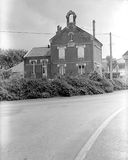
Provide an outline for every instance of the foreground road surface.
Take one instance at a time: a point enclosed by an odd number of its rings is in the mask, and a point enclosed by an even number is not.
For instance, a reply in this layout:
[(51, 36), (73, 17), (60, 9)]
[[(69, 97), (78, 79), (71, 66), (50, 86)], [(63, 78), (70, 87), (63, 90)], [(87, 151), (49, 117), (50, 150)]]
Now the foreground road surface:
[[(26, 101), (4, 102), (0, 102), (0, 155), (1, 160), (77, 160), (75, 159), (84, 160), (128, 160), (128, 91), (120, 91), (112, 93), (102, 95), (90, 96), (86, 96), (66, 98), (61, 98), (30, 100)], [(79, 156), (82, 152), (82, 158)]]

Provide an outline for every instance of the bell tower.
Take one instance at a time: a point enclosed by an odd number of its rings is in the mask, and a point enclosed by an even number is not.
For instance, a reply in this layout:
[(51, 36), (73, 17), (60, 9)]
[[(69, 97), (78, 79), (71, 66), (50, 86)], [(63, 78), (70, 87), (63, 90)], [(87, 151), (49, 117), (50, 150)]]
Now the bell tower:
[(76, 22), (76, 17), (77, 17), (75, 13), (75, 11), (74, 13), (71, 9), (67, 14), (66, 16), (67, 22), (67, 27), (71, 26), (71, 25), (75, 26)]

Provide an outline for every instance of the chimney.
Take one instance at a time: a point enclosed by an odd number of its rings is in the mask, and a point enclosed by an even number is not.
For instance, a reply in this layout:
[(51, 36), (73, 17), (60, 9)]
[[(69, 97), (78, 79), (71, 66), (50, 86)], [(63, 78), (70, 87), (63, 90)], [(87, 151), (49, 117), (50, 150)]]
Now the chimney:
[(95, 39), (95, 20), (93, 20), (93, 36)]
[(61, 28), (58, 24), (57, 29), (57, 33), (56, 31), (57, 34), (61, 32), (62, 26)]

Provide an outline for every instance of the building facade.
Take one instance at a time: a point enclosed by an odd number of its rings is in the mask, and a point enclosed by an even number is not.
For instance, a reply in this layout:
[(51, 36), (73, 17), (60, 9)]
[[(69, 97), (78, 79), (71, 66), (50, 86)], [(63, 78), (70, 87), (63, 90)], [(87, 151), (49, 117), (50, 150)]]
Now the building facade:
[(66, 16), (66, 20), (67, 24), (65, 28), (63, 29), (59, 26), (57, 26), (57, 31), (55, 35), (55, 36), (50, 39), (50, 46), (47, 48), (42, 47), (40, 48), (33, 49), (29, 52), (27, 54), (25, 57), (24, 63), (25, 73), (25, 77), (30, 78), (41, 78), (45, 77), (50, 78), (54, 78), (55, 76), (68, 75), (72, 75), (72, 76), (85, 74), (86, 75), (95, 70), (101, 74), (102, 72), (102, 43), (95, 38), (95, 36), (88, 33), (82, 29), (77, 26), (76, 25), (76, 15), (73, 11), (69, 11)]

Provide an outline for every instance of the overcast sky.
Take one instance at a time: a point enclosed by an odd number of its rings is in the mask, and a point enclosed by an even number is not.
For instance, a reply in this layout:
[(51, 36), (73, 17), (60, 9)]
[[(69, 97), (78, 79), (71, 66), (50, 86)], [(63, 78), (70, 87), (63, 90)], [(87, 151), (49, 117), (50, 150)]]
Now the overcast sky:
[[(65, 17), (68, 11), (71, 10), (75, 11), (77, 17), (76, 21), (76, 25), (80, 27), (86, 31), (92, 34), (92, 20), (95, 19), (96, 23), (96, 36), (103, 44), (103, 57), (109, 54), (109, 35), (105, 33), (112, 32), (113, 36), (112, 38), (113, 42), (113, 57), (117, 58), (121, 58), (124, 53), (128, 50), (128, 0), (0, 0), (0, 30), (3, 31), (40, 32), (44, 34), (24, 34), (10, 33), (0, 32), (0, 48), (10, 48), (25, 49), (29, 50), (33, 47), (43, 46), (47, 46), (51, 37), (56, 33), (56, 29), (57, 25), (61, 25), (62, 27), (66, 27), (66, 19)], [(45, 33), (50, 33), (46, 35)]]

